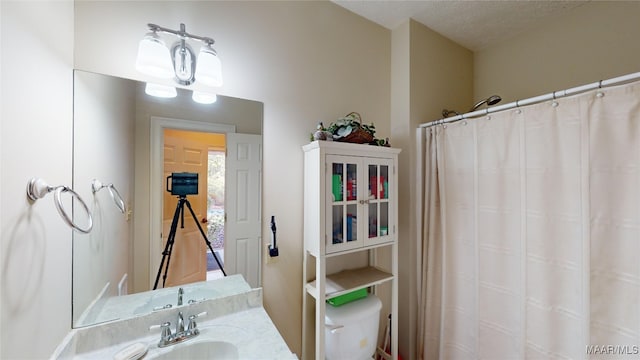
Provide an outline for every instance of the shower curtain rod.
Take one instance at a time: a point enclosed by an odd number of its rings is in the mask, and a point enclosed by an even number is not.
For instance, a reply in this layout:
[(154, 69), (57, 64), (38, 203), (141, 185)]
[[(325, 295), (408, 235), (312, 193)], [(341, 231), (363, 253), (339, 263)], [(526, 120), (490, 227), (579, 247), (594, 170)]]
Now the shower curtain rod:
[(602, 80), (593, 83), (564, 90), (556, 91), (551, 93), (509, 103), (467, 113), (425, 123), (419, 125), (418, 128), (425, 128), (480, 116), (504, 110), (516, 108), (523, 106), (561, 98), (600, 88), (618, 85), (629, 82), (640, 80), (640, 72), (638, 72), (606, 80)]

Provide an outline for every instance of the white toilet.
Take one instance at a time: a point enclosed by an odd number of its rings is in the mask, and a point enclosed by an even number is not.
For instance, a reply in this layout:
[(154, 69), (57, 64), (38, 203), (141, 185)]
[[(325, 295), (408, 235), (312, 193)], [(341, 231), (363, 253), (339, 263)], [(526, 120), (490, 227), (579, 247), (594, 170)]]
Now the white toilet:
[(370, 294), (365, 298), (358, 300), (336, 307), (327, 304), (325, 317), (326, 359), (333, 360), (358, 360), (371, 359), (375, 353), (377, 341), (380, 311), (382, 305), (380, 300), (374, 294)]

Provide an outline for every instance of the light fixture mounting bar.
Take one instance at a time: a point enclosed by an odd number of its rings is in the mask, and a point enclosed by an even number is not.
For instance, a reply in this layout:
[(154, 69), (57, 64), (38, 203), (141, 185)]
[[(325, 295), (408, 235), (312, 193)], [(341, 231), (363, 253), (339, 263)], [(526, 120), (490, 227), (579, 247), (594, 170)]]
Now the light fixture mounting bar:
[(156, 32), (160, 32), (172, 34), (177, 36), (183, 39), (189, 38), (190, 39), (197, 40), (203, 42), (208, 45), (212, 45), (216, 42), (211, 38), (207, 37), (203, 37), (191, 34), (186, 32), (184, 23), (180, 23), (180, 30), (175, 30), (167, 28), (154, 24), (149, 23), (148, 26), (151, 31)]

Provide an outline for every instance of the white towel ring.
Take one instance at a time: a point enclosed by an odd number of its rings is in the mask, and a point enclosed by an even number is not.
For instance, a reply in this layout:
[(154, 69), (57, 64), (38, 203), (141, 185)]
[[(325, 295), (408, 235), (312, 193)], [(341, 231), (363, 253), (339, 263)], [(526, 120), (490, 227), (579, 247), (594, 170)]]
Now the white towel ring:
[[(79, 195), (72, 189), (62, 185), (54, 187), (48, 185), (45, 181), (40, 178), (33, 178), (28, 182), (27, 189), (27, 197), (33, 201), (40, 199), (50, 192), (54, 192), (54, 203), (59, 213), (67, 225), (80, 232), (86, 234), (91, 231), (93, 224), (91, 212), (86, 204)], [(88, 220), (88, 224), (86, 228), (82, 228), (75, 224), (64, 208), (61, 199), (61, 194), (64, 192), (69, 192), (72, 196), (77, 198), (78, 201), (84, 209), (87, 215)]]
[(111, 197), (119, 211), (124, 214), (126, 211), (126, 207), (123, 199), (118, 191), (113, 184), (104, 184), (98, 180), (94, 179), (91, 186), (93, 194), (94, 194), (103, 188), (107, 188), (109, 192)]

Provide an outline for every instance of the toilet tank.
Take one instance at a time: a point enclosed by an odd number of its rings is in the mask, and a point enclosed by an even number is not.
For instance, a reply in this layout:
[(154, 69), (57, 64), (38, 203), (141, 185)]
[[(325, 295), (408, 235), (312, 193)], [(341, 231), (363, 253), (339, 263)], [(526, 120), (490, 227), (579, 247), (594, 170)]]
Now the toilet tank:
[(370, 294), (365, 298), (358, 300), (336, 307), (327, 304), (325, 320), (326, 359), (333, 360), (342, 360), (347, 359), (352, 360), (371, 359), (375, 352), (377, 341), (380, 311), (382, 305), (380, 300), (374, 294)]

